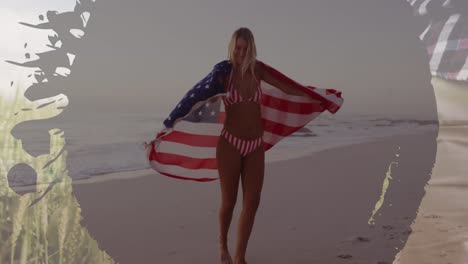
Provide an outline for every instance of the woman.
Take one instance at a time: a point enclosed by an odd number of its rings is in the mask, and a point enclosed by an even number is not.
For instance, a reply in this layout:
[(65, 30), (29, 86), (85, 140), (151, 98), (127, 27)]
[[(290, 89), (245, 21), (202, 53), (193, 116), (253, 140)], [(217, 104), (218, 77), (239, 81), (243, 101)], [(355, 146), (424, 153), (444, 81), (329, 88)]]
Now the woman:
[(227, 236), (237, 198), (239, 182), (242, 181), (243, 199), (243, 207), (238, 226), (238, 237), (234, 260), (235, 264), (244, 263), (247, 245), (252, 229), (256, 212), (259, 205), (264, 175), (265, 155), (262, 138), (263, 134), (261, 115), (261, 97), (260, 80), (263, 80), (289, 94), (306, 96), (307, 94), (276, 79), (256, 61), (256, 48), (252, 32), (247, 28), (240, 28), (233, 33), (229, 46), (229, 59), (233, 66), (230, 76), (223, 80), (227, 95), (223, 100), (225, 105), (226, 117), (223, 129), (219, 138), (216, 150), (216, 154), (222, 197), (221, 206), (219, 212), (220, 234), (220, 250), (222, 263), (232, 263), (227, 244)]
[[(243, 198), (243, 209), (239, 221), (237, 246), (234, 258), (234, 263), (245, 263), (246, 250), (259, 202), (263, 182), (265, 161), (265, 152), (282, 139), (303, 127), (325, 110), (335, 114), (344, 102), (339, 91), (332, 89), (323, 89), (299, 84), (268, 65), (256, 60), (256, 48), (252, 32), (246, 28), (240, 28), (233, 33), (229, 46), (229, 59), (217, 63), (209, 74), (189, 90), (163, 123), (164, 128), (157, 133), (156, 138), (145, 145), (150, 166), (162, 175), (178, 179), (205, 182), (219, 179), (222, 195), (221, 205), (219, 211), (220, 234), (219, 238), (221, 259), (223, 263), (233, 263), (227, 244), (227, 235), (236, 201), (239, 183), (242, 182)], [(225, 111), (221, 111), (223, 103)]]

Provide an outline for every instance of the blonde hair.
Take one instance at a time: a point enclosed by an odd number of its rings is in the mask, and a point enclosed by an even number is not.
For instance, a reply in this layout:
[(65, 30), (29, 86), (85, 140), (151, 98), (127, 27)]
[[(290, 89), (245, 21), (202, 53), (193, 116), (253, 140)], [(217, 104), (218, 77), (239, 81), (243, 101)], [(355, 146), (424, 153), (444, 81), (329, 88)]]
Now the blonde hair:
[(248, 69), (252, 74), (255, 80), (257, 80), (254, 69), (255, 69), (256, 58), (257, 54), (255, 42), (254, 37), (249, 28), (241, 27), (235, 31), (232, 35), (229, 45), (228, 50), (228, 54), (229, 60), (233, 65), (233, 67), (236, 67), (234, 61), (234, 52), (236, 45), (237, 39), (240, 38), (244, 39), (247, 43), (247, 47), (246, 56), (244, 60), (240, 66), (241, 75), (242, 79), (244, 75)]

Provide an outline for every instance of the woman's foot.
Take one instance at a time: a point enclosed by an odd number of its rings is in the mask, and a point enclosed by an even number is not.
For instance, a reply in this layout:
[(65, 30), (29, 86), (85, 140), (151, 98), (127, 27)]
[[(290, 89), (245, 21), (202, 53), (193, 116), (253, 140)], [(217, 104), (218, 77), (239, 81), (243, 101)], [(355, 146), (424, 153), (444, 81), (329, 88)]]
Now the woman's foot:
[(228, 250), (227, 246), (221, 246), (220, 250), (221, 262), (223, 264), (233, 264), (233, 262)]

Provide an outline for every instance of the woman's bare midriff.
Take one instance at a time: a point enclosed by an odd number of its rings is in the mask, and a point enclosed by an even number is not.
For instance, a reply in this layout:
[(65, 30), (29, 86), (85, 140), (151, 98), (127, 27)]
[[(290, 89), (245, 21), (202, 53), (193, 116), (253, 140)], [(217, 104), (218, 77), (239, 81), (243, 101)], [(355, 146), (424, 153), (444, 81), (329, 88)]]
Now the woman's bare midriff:
[(263, 135), (263, 128), (261, 120), (261, 109), (260, 105), (255, 103), (249, 102), (243, 102), (241, 103), (234, 104), (226, 107), (226, 118), (224, 123), (224, 127), (231, 133), (240, 138), (245, 139), (255, 139)]
[[(226, 106), (225, 110), (226, 112), (226, 118), (223, 126), (231, 133), (236, 136), (243, 139), (255, 139), (263, 135), (263, 127), (261, 119), (261, 106), (256, 103), (247, 101)], [(234, 78), (236, 81), (236, 87), (243, 98), (251, 98), (253, 95), (252, 91), (255, 91), (256, 87), (253, 87), (255, 83), (252, 75), (247, 71), (245, 80), (239, 81), (238, 73)], [(227, 77), (224, 81), (224, 85), (226, 92), (228, 83)], [(244, 89), (250, 86), (250, 94)], [(257, 76), (259, 76), (257, 71)]]

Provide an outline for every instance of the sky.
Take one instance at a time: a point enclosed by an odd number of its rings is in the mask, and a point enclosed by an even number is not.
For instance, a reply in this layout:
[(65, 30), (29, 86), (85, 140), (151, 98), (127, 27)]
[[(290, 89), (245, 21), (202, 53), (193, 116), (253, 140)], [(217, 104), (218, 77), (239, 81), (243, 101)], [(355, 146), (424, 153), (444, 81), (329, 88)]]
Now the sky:
[[(35, 24), (45, 22), (39, 20), (39, 15), (44, 15), (49, 10), (56, 10), (61, 12), (73, 9), (75, 2), (70, 0), (58, 1), (50, 1), (18, 0), (3, 0), (0, 4), (0, 33), (2, 37), (0, 44), (0, 96), (10, 100), (16, 95), (16, 83), (21, 83), (20, 89), (26, 89), (31, 83), (24, 77), (36, 69), (28, 69), (12, 65), (5, 62), (7, 60), (21, 62), (25, 62), (25, 53), (30, 53), (32, 60), (38, 58), (34, 54), (52, 49), (45, 47), (48, 41), (47, 36), (55, 33), (51, 30), (40, 30), (29, 28), (19, 24), (19, 22), (25, 22)], [(10, 86), (11, 81), (15, 81), (15, 85)], [(24, 48), (25, 43), (29, 44)]]
[[(257, 47), (258, 59), (274, 67), (293, 79), (303, 84), (324, 88), (333, 88), (343, 92), (344, 104), (338, 115), (376, 115), (428, 119), (436, 118), (434, 94), (431, 86), (427, 55), (418, 38), (425, 25), (415, 17), (405, 0), (317, 0), (313, 1), (243, 0), (234, 1), (206, 0), (164, 0), (160, 1), (138, 0), (97, 0), (93, 11), (64, 93), (69, 97), (70, 107), (80, 103), (89, 105), (88, 109), (99, 110), (138, 112), (153, 114), (169, 113), (187, 91), (207, 74), (217, 62), (226, 59), (228, 43), (234, 30), (241, 26), (250, 28), (254, 34)], [(24, 52), (32, 53), (50, 50), (44, 46), (51, 31), (32, 29), (22, 26), (18, 22), (40, 23), (38, 16), (49, 10), (72, 11), (76, 1), (64, 0), (7, 0), (0, 3), (0, 35), (9, 41), (0, 43), (0, 96), (10, 99), (16, 88), (9, 85), (12, 80), (21, 82), (24, 90), (30, 85), (25, 79), (28, 70), (6, 63), (4, 60), (25, 61)], [(22, 47), (28, 41), (27, 48)]]

